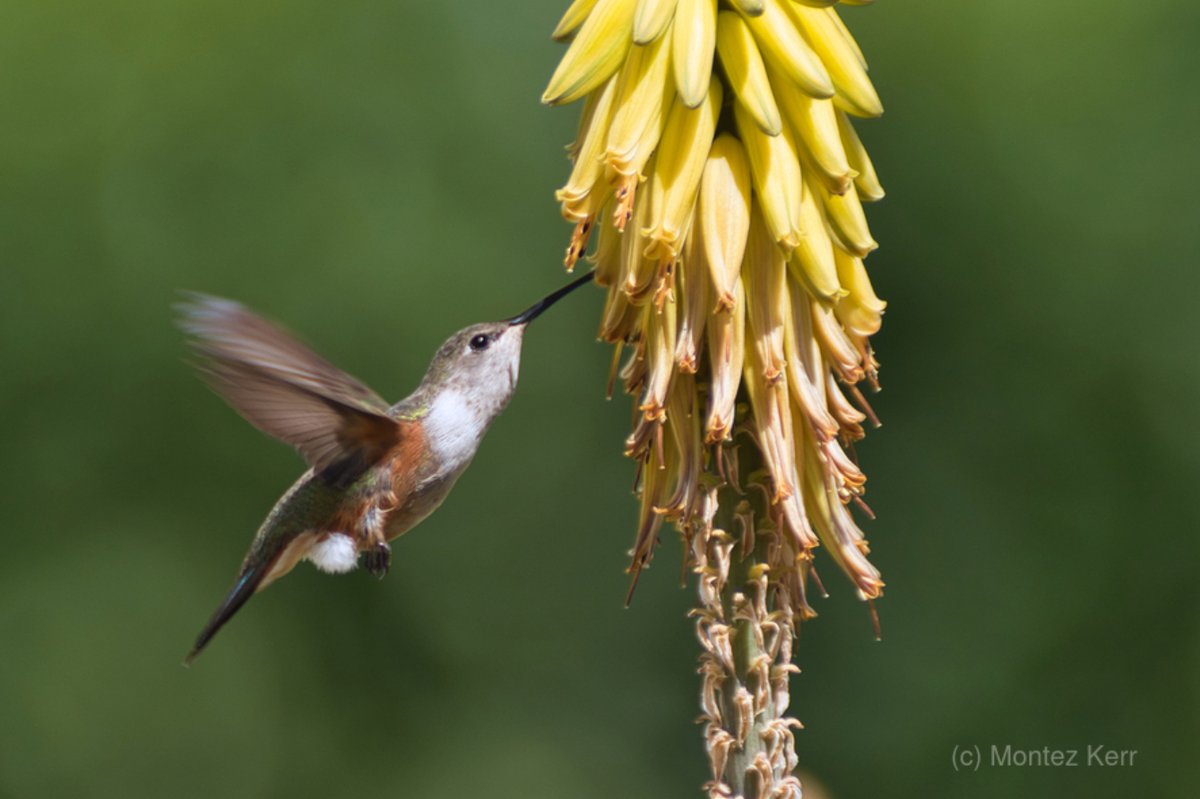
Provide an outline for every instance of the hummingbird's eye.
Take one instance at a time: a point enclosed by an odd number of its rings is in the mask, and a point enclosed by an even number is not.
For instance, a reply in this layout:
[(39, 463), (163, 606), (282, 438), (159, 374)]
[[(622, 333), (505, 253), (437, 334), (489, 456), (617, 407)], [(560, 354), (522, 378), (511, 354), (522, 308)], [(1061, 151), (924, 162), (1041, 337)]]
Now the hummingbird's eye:
[(470, 348), (474, 351), (481, 351), (487, 348), (491, 341), (491, 337), (486, 334), (478, 334), (470, 339), (469, 344)]

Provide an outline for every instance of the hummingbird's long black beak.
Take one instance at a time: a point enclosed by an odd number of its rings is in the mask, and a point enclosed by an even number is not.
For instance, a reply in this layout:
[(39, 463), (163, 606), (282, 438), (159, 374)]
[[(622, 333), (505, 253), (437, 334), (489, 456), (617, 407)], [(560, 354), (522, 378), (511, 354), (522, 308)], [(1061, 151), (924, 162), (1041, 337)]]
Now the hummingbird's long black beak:
[(591, 270), (567, 285), (548, 295), (520, 314), (508, 320), (510, 326), (526, 325), (564, 296), (584, 284), (592, 282), (595, 270)]

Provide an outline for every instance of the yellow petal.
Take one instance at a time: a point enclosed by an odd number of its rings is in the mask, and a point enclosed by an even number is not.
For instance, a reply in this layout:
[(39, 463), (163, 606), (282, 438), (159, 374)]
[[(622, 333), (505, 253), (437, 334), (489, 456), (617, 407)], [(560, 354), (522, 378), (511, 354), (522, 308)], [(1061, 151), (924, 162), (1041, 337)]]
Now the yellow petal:
[(787, 302), (785, 260), (782, 252), (773, 239), (757, 207), (752, 208), (750, 231), (742, 270), (746, 289), (748, 330), (751, 345), (758, 353), (758, 359), (764, 370), (764, 377), (770, 384), (781, 378), (785, 361), (783, 349), (784, 344), (783, 307)]
[(665, 414), (667, 398), (675, 371), (674, 353), (676, 344), (676, 304), (668, 300), (659, 311), (651, 302), (642, 307), (642, 329), (646, 338), (647, 375), (645, 388), (639, 408), (649, 420), (661, 419)]
[(865, 337), (873, 335), (881, 328), (882, 316), (887, 304), (878, 298), (872, 287), (862, 259), (839, 250), (835, 254), (839, 282), (847, 289), (847, 295), (833, 307), (835, 315), (850, 334)]
[(688, 108), (678, 96), (671, 109), (660, 141), (659, 152), (651, 180), (650, 207), (650, 225), (644, 233), (651, 242), (647, 255), (659, 259), (673, 259), (678, 256), (692, 216), (703, 171), (711, 146), (721, 102), (721, 90), (719, 81), (712, 79), (706, 101), (696, 108)]
[(746, 353), (743, 379), (751, 404), (754, 432), (759, 449), (775, 486), (771, 503), (777, 506), (798, 550), (803, 551), (814, 547), (818, 543), (810, 525), (804, 505), (796, 456), (796, 442), (786, 380), (780, 379), (773, 383), (765, 379), (757, 350), (752, 346)]
[(641, 319), (641, 311), (631, 304), (620, 283), (615, 283), (609, 287), (598, 334), (598, 339), (611, 343), (623, 342), (633, 336)]
[(573, 102), (596, 88), (619, 68), (631, 44), (632, 20), (635, 0), (599, 0), (583, 24), (554, 73), (542, 97), (542, 103), (557, 104)]
[(745, 18), (766, 60), (777, 67), (804, 91), (812, 96), (826, 98), (834, 96), (834, 85), (821, 60), (797, 28), (796, 22), (785, 9), (792, 5), (791, 0), (764, 0), (764, 10), (761, 16)]
[(861, 203), (856, 192), (847, 192), (841, 196), (832, 194), (822, 186), (811, 181), (806, 185), (819, 199), (823, 205), (830, 235), (841, 248), (860, 257), (864, 257), (879, 247), (870, 232)]
[(840, 324), (829, 307), (810, 300), (812, 326), (825, 360), (844, 382), (853, 384), (863, 379), (864, 373), (861, 354)]
[(690, 374), (680, 374), (674, 379), (668, 401), (667, 417), (665, 425), (673, 443), (675, 475), (674, 488), (655, 510), (678, 524), (681, 517), (688, 512), (700, 487), (703, 451), (699, 433), (698, 415), (694, 411), (696, 404), (696, 391), (695, 378)]
[(711, 0), (678, 0), (673, 27), (673, 54), (672, 61), (677, 90), (685, 105), (694, 108), (704, 101), (709, 89), (716, 36), (716, 4)]
[(591, 11), (596, 4), (598, 0), (574, 0), (562, 17), (552, 34), (552, 38), (558, 41), (566, 40), (580, 28)]
[(658, 270), (657, 260), (644, 256), (648, 242), (641, 233), (648, 215), (649, 201), (644, 197), (635, 202), (634, 217), (635, 224), (627, 227), (622, 237), (621, 256), (621, 282), (623, 289), (635, 305), (642, 306), (653, 293)]
[(737, 13), (724, 11), (718, 14), (716, 47), (727, 79), (736, 101), (743, 106), (763, 132), (769, 135), (777, 135), (781, 130), (781, 118), (758, 47), (746, 23)]
[(568, 182), (556, 192), (556, 199), (562, 204), (564, 216), (571, 221), (577, 222), (593, 214), (596, 208), (586, 202), (599, 185), (602, 194), (607, 192), (604, 170), (603, 156), (615, 94), (616, 78), (608, 80), (601, 90), (589, 95), (585, 108), (586, 126), (577, 140), (575, 162)]
[(695, 374), (703, 349), (705, 325), (710, 312), (710, 282), (709, 268), (703, 256), (703, 248), (697, 244), (699, 236), (688, 236), (681, 261), (677, 264), (677, 284), (681, 289), (681, 301), (678, 308), (679, 323), (675, 359), (681, 372)]
[(662, 35), (671, 21), (676, 8), (676, 0), (639, 0), (634, 17), (633, 30), (633, 42), (638, 45), (647, 44)]
[(860, 199), (864, 201), (878, 201), (884, 197), (885, 193), (867, 151), (846, 114), (839, 110), (837, 114), (838, 129), (849, 164), (858, 174), (854, 181)]
[(636, 173), (635, 164), (644, 164), (650, 155), (638, 147), (648, 129), (661, 128), (664, 112), (668, 74), (670, 63), (670, 48), (667, 44), (668, 37), (664, 36), (646, 45), (634, 47), (620, 73), (614, 114), (608, 134), (606, 150), (606, 163), (617, 175), (628, 176)]
[(804, 459), (803, 470), (806, 486), (803, 492), (809, 517), (828, 553), (856, 587), (860, 598), (865, 600), (880, 597), (884, 584), (879, 573), (865, 557), (866, 541), (845, 507), (836, 496), (831, 497), (825, 477), (826, 473), (816, 447), (803, 447)]
[(693, 234), (700, 242), (717, 294), (718, 309), (730, 307), (734, 300), (734, 288), (739, 279), (750, 222), (751, 185), (750, 168), (742, 144), (730, 134), (722, 134), (714, 141), (704, 167), (697, 208), (697, 229)]
[(840, 285), (836, 264), (833, 244), (827, 232), (821, 205), (805, 185), (802, 201), (802, 221), (805, 234), (789, 259), (789, 266), (793, 274), (814, 298), (824, 301), (832, 301), (846, 293)]
[(836, 99), (839, 106), (850, 113), (861, 117), (876, 117), (883, 113), (882, 104), (868, 76), (859, 51), (843, 34), (836, 21), (836, 13), (831, 9), (815, 9), (793, 4), (789, 8), (790, 14), (798, 26), (803, 37), (820, 58), (836, 91)]
[(760, 16), (763, 12), (763, 0), (730, 0), (730, 4), (740, 12), (747, 16)]
[(841, 140), (836, 117), (837, 112), (831, 100), (811, 98), (777, 72), (771, 72), (772, 85), (784, 116), (797, 139), (798, 150), (806, 154), (806, 164), (813, 167), (816, 175), (831, 193), (842, 194), (849, 190), (856, 174), (851, 168)]
[(725, 309), (714, 314), (707, 322), (708, 359), (710, 370), (708, 409), (705, 427), (705, 442), (714, 443), (731, 437), (739, 388), (742, 379), (745, 349), (744, 345), (745, 325), (745, 293), (740, 277), (735, 277), (729, 304)]
[(810, 299), (804, 292), (789, 285), (789, 311), (785, 329), (785, 354), (789, 389), (795, 405), (801, 410), (805, 424), (818, 442), (830, 441), (838, 434), (839, 426), (827, 409), (824, 384), (828, 376), (828, 370), (824, 369), (820, 350), (814, 338), (810, 318)]
[(590, 259), (596, 268), (595, 280), (598, 285), (606, 287), (619, 284), (621, 276), (621, 249), (622, 239), (621, 232), (613, 225), (610, 212), (612, 203), (611, 199), (600, 213), (595, 224), (599, 226), (597, 247)]
[(734, 106), (736, 124), (750, 162), (754, 188), (757, 192), (767, 226), (777, 242), (789, 251), (798, 245), (803, 232), (799, 227), (802, 173), (789, 133), (786, 129), (779, 136), (768, 136), (762, 132), (741, 105)]

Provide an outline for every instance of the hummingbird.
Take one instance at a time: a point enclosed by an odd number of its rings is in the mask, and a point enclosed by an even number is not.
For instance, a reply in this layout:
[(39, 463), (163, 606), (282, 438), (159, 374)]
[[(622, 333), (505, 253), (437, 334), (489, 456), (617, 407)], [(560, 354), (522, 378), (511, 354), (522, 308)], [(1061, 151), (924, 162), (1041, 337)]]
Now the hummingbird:
[(363, 383), (333, 365), (274, 323), (231, 300), (196, 293), (180, 306), (180, 324), (199, 360), (197, 367), (211, 388), (257, 429), (295, 447), (310, 468), (280, 497), (256, 533), (230, 591), (198, 636), (184, 663), (189, 666), (215, 635), (253, 595), (285, 575), (304, 559), (327, 573), (346, 573), (359, 564), (379, 579), (386, 575), (392, 558), (388, 542), (411, 529), (439, 507), (475, 455), (486, 431), (510, 400), (516, 387), (523, 337), (529, 324), (558, 300), (594, 277), (590, 271), (508, 320), (470, 325), (451, 336), (436, 352), (420, 385), (407, 397), (392, 406)]

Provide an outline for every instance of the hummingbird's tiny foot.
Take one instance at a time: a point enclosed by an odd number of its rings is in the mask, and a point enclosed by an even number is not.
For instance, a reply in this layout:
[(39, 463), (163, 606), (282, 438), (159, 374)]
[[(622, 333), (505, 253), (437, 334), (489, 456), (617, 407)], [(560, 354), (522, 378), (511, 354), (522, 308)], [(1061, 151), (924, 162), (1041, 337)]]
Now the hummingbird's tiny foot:
[(389, 544), (380, 543), (363, 553), (363, 566), (371, 574), (379, 579), (385, 577), (389, 570), (391, 553)]

